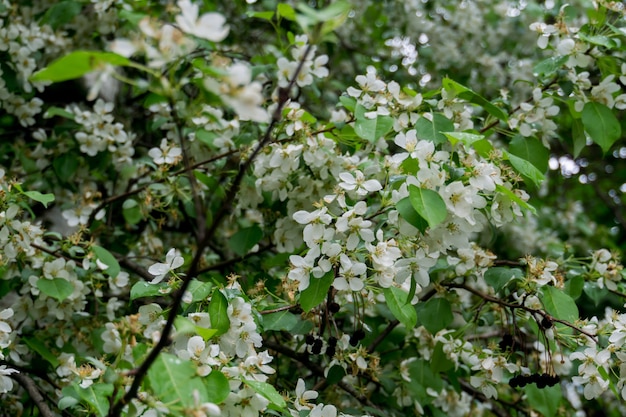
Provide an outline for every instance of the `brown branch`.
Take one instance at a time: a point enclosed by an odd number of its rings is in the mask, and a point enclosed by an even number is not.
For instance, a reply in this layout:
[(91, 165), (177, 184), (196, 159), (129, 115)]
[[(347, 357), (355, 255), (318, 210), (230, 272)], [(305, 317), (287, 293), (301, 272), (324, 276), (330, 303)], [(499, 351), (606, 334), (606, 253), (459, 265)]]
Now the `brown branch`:
[(123, 193), (112, 196), (102, 201), (91, 213), (87, 222), (87, 226), (91, 224), (95, 218), (95, 216), (99, 211), (115, 201), (135, 195), (147, 189), (150, 185), (162, 183), (166, 181), (171, 177), (180, 175), (204, 165), (232, 155), (239, 152), (237, 148), (236, 150), (232, 150), (191, 165), (173, 173), (169, 176), (154, 180), (149, 183), (135, 189), (127, 191)]
[(261, 248), (255, 252), (251, 252), (245, 255), (226, 260), (222, 262), (214, 264), (198, 270), (197, 273), (198, 275), (209, 271), (220, 270), (237, 263), (242, 261), (248, 258), (266, 251), (271, 249), (274, 245), (268, 245)]
[(597, 343), (597, 339), (596, 336), (582, 329), (567, 321), (556, 318), (542, 310), (530, 308), (522, 304), (510, 303), (483, 293), (463, 283), (460, 284), (454, 283), (441, 284), (448, 288), (457, 288), (465, 290), (489, 302), (490, 302), (513, 309), (519, 309), (524, 310), (533, 314), (537, 314), (552, 322), (556, 322), (564, 325), (588, 337), (592, 340)]
[(196, 235), (197, 241), (203, 241), (206, 225), (206, 219), (204, 215), (204, 206), (199, 193), (197, 180), (191, 169), (191, 162), (188, 154), (188, 150), (185, 144), (185, 138), (182, 131), (183, 124), (176, 110), (176, 104), (174, 101), (173, 97), (169, 96), (169, 101), (180, 144), (185, 172), (189, 182), (190, 187), (195, 210), (196, 224)]
[[(239, 191), (240, 186), (245, 174), (261, 151), (272, 140), (272, 130), (282, 117), (282, 110), (289, 99), (289, 94), (311, 51), (313, 45), (309, 43), (287, 87), (279, 89), (279, 101), (272, 115), (271, 123), (267, 126), (264, 136), (246, 161), (241, 164), (235, 177), (219, 210), (216, 214), (211, 225), (202, 236), (198, 243), (198, 247), (180, 287), (175, 294), (173, 301), (159, 340), (142, 363), (134, 372), (134, 379), (126, 394), (111, 406), (109, 412), (108, 417), (119, 417), (125, 405), (129, 404), (132, 399), (136, 397), (142, 382), (148, 371), (163, 349), (171, 343), (170, 338), (175, 319), (182, 303), (183, 297), (193, 278), (197, 275), (204, 252), (222, 222), (231, 208)], [(199, 216), (203, 213), (195, 213)]]
[(28, 375), (21, 373), (15, 373), (10, 375), (10, 377), (19, 383), (28, 393), (31, 399), (35, 405), (38, 409), (42, 417), (54, 417), (55, 415), (51, 410), (45, 400), (39, 389), (35, 383)]

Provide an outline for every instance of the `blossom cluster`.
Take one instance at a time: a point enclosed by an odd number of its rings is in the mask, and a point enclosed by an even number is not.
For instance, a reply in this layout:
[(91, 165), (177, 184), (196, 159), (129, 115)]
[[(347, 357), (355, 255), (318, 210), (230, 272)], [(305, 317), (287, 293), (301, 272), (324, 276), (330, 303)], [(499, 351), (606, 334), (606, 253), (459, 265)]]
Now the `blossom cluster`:
[[(26, 398), (44, 415), (47, 403), (55, 412), (124, 416), (283, 416), (340, 417), (376, 415), (505, 415), (508, 405), (520, 412), (554, 414), (553, 406), (584, 415), (583, 401), (598, 401), (611, 415), (623, 415), (626, 396), (626, 287), (618, 243), (599, 226), (587, 224), (582, 202), (553, 208), (549, 184), (563, 179), (548, 170), (563, 152), (593, 158), (598, 144), (606, 154), (622, 136), (618, 114), (626, 107), (623, 9), (614, 2), (507, 2), (408, 2), (333, 1), (325, 8), (283, 1), (272, 11), (252, 0), (225, 4), (187, 0), (151, 5), (124, 0), (77, 2), (32, 1), (26, 7), (0, 0), (0, 109), (0, 137), (0, 165), (0, 391), (3, 411), (24, 414)], [(84, 100), (57, 94), (51, 83), (67, 80), (68, 73), (86, 87)], [(53, 71), (70, 59), (82, 59), (79, 66)]]

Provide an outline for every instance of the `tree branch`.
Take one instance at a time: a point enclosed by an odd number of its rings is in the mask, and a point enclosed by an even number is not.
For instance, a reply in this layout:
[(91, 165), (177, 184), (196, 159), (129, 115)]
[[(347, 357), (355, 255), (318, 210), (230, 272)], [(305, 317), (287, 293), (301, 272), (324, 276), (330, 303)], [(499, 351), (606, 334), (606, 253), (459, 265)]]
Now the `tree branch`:
[(42, 417), (54, 417), (55, 415), (51, 410), (45, 400), (34, 381), (27, 375), (22, 373), (15, 373), (10, 375), (10, 377), (19, 383), (28, 393), (33, 402), (38, 409)]
[[(198, 273), (200, 264), (206, 248), (229, 211), (239, 191), (240, 186), (245, 174), (252, 164), (256, 157), (261, 151), (272, 139), (272, 131), (274, 127), (282, 117), (282, 110), (289, 99), (289, 93), (294, 85), (312, 48), (312, 43), (308, 45), (287, 87), (279, 89), (279, 101), (272, 115), (271, 121), (266, 129), (265, 134), (254, 150), (245, 162), (241, 164), (235, 177), (220, 208), (216, 214), (210, 226), (203, 235), (203, 239), (198, 242), (198, 247), (180, 287), (175, 294), (173, 301), (159, 340), (150, 352), (142, 364), (135, 370), (133, 382), (125, 395), (111, 406), (108, 417), (119, 417), (125, 405), (129, 404), (132, 399), (136, 397), (142, 382), (151, 366), (165, 347), (170, 344), (170, 337), (173, 327), (174, 321), (178, 314), (184, 295), (192, 280)], [(198, 217), (204, 213), (197, 213)]]
[(513, 309), (521, 309), (529, 312), (533, 314), (537, 314), (547, 319), (552, 322), (556, 322), (564, 325), (588, 337), (592, 340), (597, 343), (597, 339), (596, 336), (574, 325), (569, 322), (552, 316), (545, 311), (528, 307), (522, 304), (510, 303), (483, 293), (463, 283), (461, 284), (453, 283), (441, 284), (448, 288), (456, 288), (463, 289), (487, 301)]

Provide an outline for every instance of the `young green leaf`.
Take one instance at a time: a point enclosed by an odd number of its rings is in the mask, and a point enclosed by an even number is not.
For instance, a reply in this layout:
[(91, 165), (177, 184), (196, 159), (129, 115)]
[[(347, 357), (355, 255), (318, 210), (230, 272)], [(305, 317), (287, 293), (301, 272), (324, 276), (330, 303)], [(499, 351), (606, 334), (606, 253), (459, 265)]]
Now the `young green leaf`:
[(251, 388), (256, 392), (261, 395), (267, 399), (273, 404), (280, 408), (286, 407), (286, 403), (282, 396), (278, 392), (274, 387), (268, 383), (259, 381), (249, 380), (244, 379), (243, 382)]
[(539, 388), (534, 384), (530, 384), (523, 388), (530, 403), (536, 411), (540, 412), (545, 417), (553, 417), (557, 416), (559, 406), (563, 397), (560, 385), (553, 386), (551, 387)]
[(417, 314), (414, 306), (407, 301), (408, 294), (400, 288), (392, 287), (383, 289), (383, 292), (387, 305), (394, 316), (408, 329), (413, 329), (417, 323)]
[(65, 279), (61, 278), (45, 279), (47, 278), (39, 278), (36, 284), (38, 289), (43, 293), (58, 300), (60, 302), (64, 300), (73, 293), (74, 289), (73, 285)]
[(307, 312), (321, 303), (325, 299), (329, 289), (333, 282), (335, 277), (333, 269), (320, 278), (310, 277), (310, 284), (300, 295), (300, 305), (305, 312)]
[(59, 82), (78, 78), (92, 71), (103, 68), (107, 63), (116, 66), (128, 66), (133, 64), (129, 59), (112, 52), (105, 52), (78, 50), (71, 53), (53, 62), (45, 68), (37, 72), (30, 77), (31, 81), (46, 81)]
[(205, 386), (207, 398), (206, 401), (214, 403), (219, 404), (225, 400), (228, 396), (230, 392), (230, 388), (228, 380), (223, 373), (217, 370), (212, 370), (210, 374), (202, 378), (202, 380)]
[(529, 180), (538, 188), (544, 179), (544, 174), (535, 167), (532, 163), (525, 159), (519, 157), (515, 155), (508, 152), (503, 151), (503, 153), (517, 172)]
[(54, 202), (55, 198), (54, 194), (51, 193), (43, 194), (37, 191), (24, 191), (22, 193), (31, 199), (36, 201), (44, 205), (45, 208), (47, 208), (49, 203)]
[(134, 225), (139, 223), (143, 218), (141, 208), (135, 199), (130, 198), (130, 199), (125, 200), (122, 206), (122, 213), (125, 220), (129, 225)]
[(503, 194), (509, 198), (509, 199), (517, 204), (521, 207), (525, 209), (530, 211), (531, 213), (536, 214), (536, 209), (531, 205), (522, 199), (517, 195), (507, 188), (502, 185), (496, 185), (496, 191)]
[(59, 366), (60, 362), (56, 356), (51, 352), (44, 342), (40, 340), (35, 337), (22, 337), (20, 340), (24, 342), (27, 346), (37, 353), (50, 364), (53, 368), (57, 368)]
[(413, 207), (409, 197), (406, 197), (398, 202), (396, 205), (398, 212), (403, 219), (423, 233), (425, 232), (428, 226), (427, 221), (422, 218)]
[(62, 182), (67, 183), (74, 175), (78, 167), (78, 156), (72, 152), (68, 152), (61, 155), (54, 159), (52, 163), (53, 169), (55, 173)]
[(141, 298), (148, 297), (162, 296), (165, 290), (169, 288), (168, 282), (162, 282), (154, 284), (144, 281), (137, 281), (132, 287), (130, 293), (130, 299), (133, 300)]
[(500, 292), (503, 288), (507, 286), (512, 280), (522, 278), (523, 274), (522, 270), (518, 268), (496, 267), (492, 267), (487, 270), (484, 275), (485, 282), (493, 288), (496, 293)]
[(355, 114), (356, 120), (354, 130), (358, 136), (372, 143), (375, 142), (392, 130), (394, 121), (392, 117), (378, 115), (373, 118), (368, 118), (365, 114), (367, 111), (362, 105), (358, 104), (355, 110)]
[(493, 116), (503, 121), (507, 121), (508, 117), (505, 112), (474, 91), (446, 77), (442, 83), (444, 88), (449, 91), (455, 96), (479, 106)]
[(242, 256), (246, 255), (263, 237), (263, 232), (259, 226), (255, 224), (253, 226), (241, 229), (232, 236), (229, 241), (229, 246), (237, 255)]
[(574, 300), (562, 290), (556, 288), (552, 286), (543, 286), (539, 294), (539, 297), (545, 308), (546, 312), (558, 319), (565, 320), (572, 323), (579, 318), (579, 313), (578, 308)]
[(76, 383), (71, 384), (71, 385), (64, 387), (62, 391), (64, 396), (71, 397), (89, 405), (97, 417), (103, 417), (107, 416), (109, 409), (109, 400), (114, 388), (112, 384), (98, 383), (92, 384), (86, 388), (82, 388)]
[(185, 361), (174, 355), (167, 353), (161, 353), (150, 368), (147, 375), (147, 381), (153, 393), (164, 402), (179, 402), (186, 406), (192, 406), (195, 400), (191, 394), (195, 390), (201, 395), (206, 395), (206, 389), (200, 378), (194, 378), (196, 374), (195, 366), (189, 361)]
[(209, 314), (212, 328), (217, 330), (217, 334), (218, 336), (227, 332), (230, 327), (230, 321), (227, 310), (228, 308), (228, 303), (226, 298), (217, 287), (213, 292), (209, 306)]
[(415, 124), (415, 128), (418, 138), (428, 140), (437, 144), (446, 142), (446, 137), (442, 132), (454, 131), (454, 124), (442, 114), (438, 113), (432, 113), (432, 121), (425, 117), (420, 117)]
[(530, 162), (542, 173), (547, 171), (550, 154), (549, 150), (537, 139), (532, 137), (524, 137), (520, 135), (516, 135), (511, 141), (509, 145), (509, 152), (512, 154)]
[(448, 300), (444, 298), (432, 298), (424, 303), (417, 304), (417, 314), (420, 322), (430, 333), (434, 334), (448, 326), (453, 320), (452, 308)]
[(263, 315), (263, 329), (266, 331), (291, 331), (298, 323), (298, 316), (295, 315), (286, 310), (273, 313)]
[(119, 264), (115, 257), (107, 250), (102, 247), (94, 245), (92, 248), (93, 252), (100, 261), (108, 267), (103, 271), (112, 278), (116, 278), (121, 269)]
[(587, 102), (584, 106), (582, 113), (582, 122), (586, 131), (594, 142), (600, 146), (605, 154), (609, 151), (611, 147), (621, 136), (621, 127), (619, 122), (614, 113), (606, 106), (600, 103), (594, 102)]
[(447, 210), (445, 202), (437, 192), (429, 189), (419, 188), (410, 184), (409, 189), (409, 196), (411, 204), (416, 211), (428, 224), (432, 228), (443, 222), (447, 216)]

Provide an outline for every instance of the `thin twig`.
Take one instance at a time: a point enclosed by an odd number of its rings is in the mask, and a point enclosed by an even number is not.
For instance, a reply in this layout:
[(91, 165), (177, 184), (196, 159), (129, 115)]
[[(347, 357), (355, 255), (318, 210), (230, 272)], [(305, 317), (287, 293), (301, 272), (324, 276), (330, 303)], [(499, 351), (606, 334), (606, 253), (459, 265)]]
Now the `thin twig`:
[(287, 305), (289, 306), (285, 306), (274, 308), (275, 309), (261, 310), (257, 312), (262, 315), (274, 313), (283, 311), (290, 310), (298, 306), (296, 305)]
[(160, 179), (154, 180), (149, 183), (142, 186), (108, 198), (102, 201), (91, 213), (87, 222), (88, 226), (92, 223), (97, 213), (108, 205), (119, 200), (138, 194), (154, 184), (162, 183), (173, 177), (177, 176), (197, 168), (201, 166), (232, 155), (240, 151), (237, 149), (223, 153), (181, 169), (167, 176)]
[(597, 342), (596, 336), (580, 328), (569, 322), (552, 316), (543, 310), (530, 308), (522, 304), (510, 303), (483, 293), (463, 283), (462, 284), (454, 283), (441, 284), (449, 288), (457, 288), (465, 290), (487, 301), (513, 309), (519, 309), (524, 310), (533, 314), (537, 314), (547, 319), (552, 322), (556, 322), (564, 325), (588, 337), (595, 342)]

